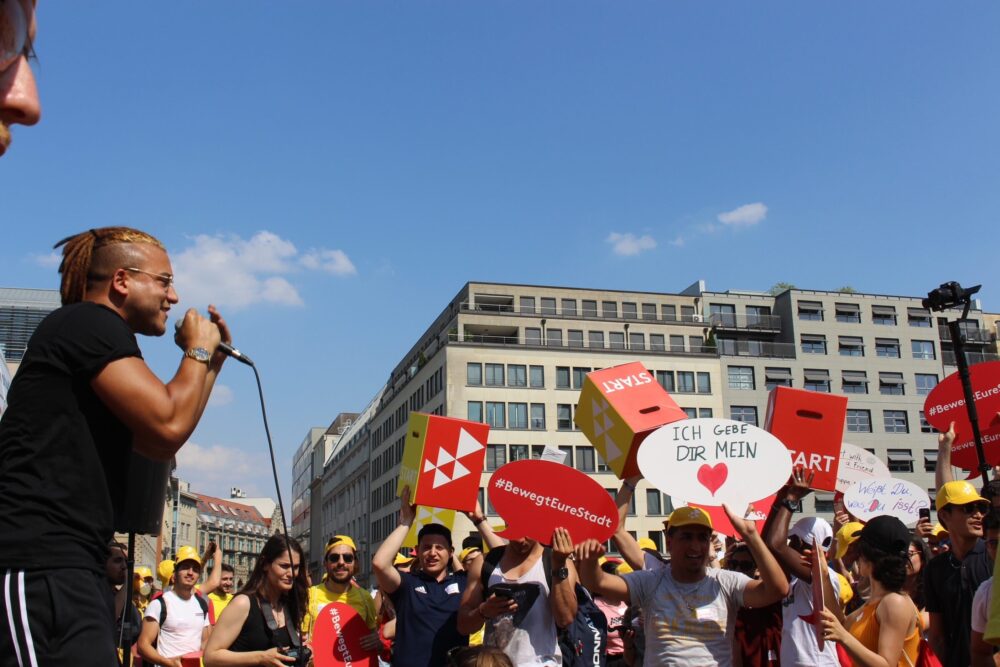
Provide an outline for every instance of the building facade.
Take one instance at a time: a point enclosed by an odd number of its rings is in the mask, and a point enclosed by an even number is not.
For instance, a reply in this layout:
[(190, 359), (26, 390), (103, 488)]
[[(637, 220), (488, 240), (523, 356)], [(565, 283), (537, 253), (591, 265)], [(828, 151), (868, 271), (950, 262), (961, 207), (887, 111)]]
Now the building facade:
[(38, 325), (45, 316), (61, 306), (61, 298), (58, 290), (29, 289), (25, 288), (0, 288), (0, 346), (3, 350), (3, 358), (12, 374), (16, 371), (27, 347), (27, 343)]
[(202, 494), (194, 494), (197, 505), (197, 544), (191, 543), (202, 554), (211, 540), (223, 549), (223, 561), (230, 564), (234, 567), (236, 582), (245, 582), (251, 573), (264, 544), (271, 534), (271, 520), (262, 516), (255, 506), (238, 502), (242, 499), (222, 499)]

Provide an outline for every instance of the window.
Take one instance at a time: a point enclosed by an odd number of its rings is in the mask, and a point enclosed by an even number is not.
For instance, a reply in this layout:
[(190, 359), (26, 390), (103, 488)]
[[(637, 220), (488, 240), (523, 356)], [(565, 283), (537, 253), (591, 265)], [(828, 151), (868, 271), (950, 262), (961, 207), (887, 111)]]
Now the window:
[(769, 391), (778, 386), (792, 386), (792, 376), (790, 368), (772, 367), (765, 367), (765, 388)]
[(567, 335), (567, 343), (569, 347), (575, 347), (580, 348), (584, 347), (584, 336), (582, 330), (568, 330)]
[(816, 492), (814, 495), (814, 511), (817, 513), (832, 513), (834, 510), (834, 494), (826, 492)]
[(597, 302), (594, 300), (582, 300), (582, 313), (584, 317), (597, 317), (598, 312), (597, 309)]
[(735, 305), (729, 304), (709, 304), (710, 317), (710, 321), (714, 324), (724, 327), (732, 328), (736, 327), (736, 316)]
[(570, 388), (570, 367), (556, 367), (556, 388)]
[(848, 409), (846, 417), (846, 431), (860, 433), (871, 433), (871, 416), (869, 410), (853, 409)]
[(686, 371), (677, 371), (677, 384), (678, 382), (677, 391), (680, 392), (686, 392), (691, 393), (695, 392), (695, 376), (694, 372)]
[(467, 385), (474, 386), (480, 386), (482, 383), (482, 365), (479, 363), (467, 363)]
[(843, 303), (835, 303), (836, 321), (844, 323), (860, 323), (860, 306), (857, 304)]
[(535, 298), (533, 297), (522, 296), (519, 301), (520, 305), (520, 313), (525, 314), (535, 314)]
[(543, 366), (537, 365), (532, 365), (529, 369), (529, 375), (530, 387), (535, 388), (540, 388), (544, 387), (544, 373)]
[(894, 306), (886, 306), (872, 305), (872, 323), (878, 325), (895, 326), (897, 322), (896, 317), (896, 312)]
[(528, 459), (530, 455), (528, 445), (512, 444), (510, 447), (510, 460), (511, 462)]
[(575, 389), (582, 389), (586, 375), (592, 370), (589, 368), (574, 367), (572, 370), (572, 387)]
[(544, 452), (544, 445), (531, 445), (530, 449), (531, 451), (531, 460), (540, 460)]
[(650, 349), (653, 351), (665, 351), (665, 336), (662, 334), (650, 334)]
[(934, 433), (935, 430), (929, 423), (926, 419), (925, 414), (923, 410), (919, 411), (919, 416), (920, 432), (925, 433)]
[(603, 349), (605, 345), (604, 344), (604, 332), (600, 331), (588, 331), (589, 343), (589, 348)]
[(570, 430), (573, 428), (572, 421), (572, 414), (571, 405), (567, 404), (557, 404), (557, 430)]
[(657, 318), (656, 314), (657, 310), (656, 304), (650, 303), (642, 303), (642, 320), (656, 320)]
[(728, 366), (728, 385), (730, 389), (755, 390), (754, 371), (753, 367), (739, 366)]
[(611, 301), (602, 301), (601, 308), (602, 306), (602, 317), (607, 318), (617, 318), (617, 302)]
[(551, 328), (546, 331), (546, 345), (552, 347), (562, 347), (562, 329)]
[(771, 328), (771, 310), (769, 306), (758, 306), (748, 305), (746, 308), (747, 326), (750, 328)]
[(931, 314), (927, 310), (919, 308), (907, 308), (908, 326), (927, 328), (932, 326)]
[(655, 374), (657, 381), (667, 392), (675, 392), (674, 375), (673, 371), (656, 371)]
[(866, 371), (842, 371), (842, 391), (846, 394), (868, 394), (868, 381)]
[(713, 412), (712, 408), (698, 408), (698, 418), (713, 418)]
[(711, 393), (711, 380), (710, 373), (706, 372), (699, 372), (696, 374), (697, 384), (697, 389), (698, 393)]
[(648, 516), (659, 516), (663, 514), (662, 509), (662, 493), (655, 489), (646, 489), (646, 508)]
[(677, 321), (677, 313), (675, 305), (667, 304), (661, 305), (662, 319), (665, 321)]
[(885, 432), (890, 433), (908, 433), (908, 426), (907, 415), (905, 411), (895, 410), (883, 410)]
[(841, 336), (838, 338), (839, 352), (840, 356), (853, 356), (864, 357), (864, 349), (863, 338), (850, 336)]
[(526, 366), (524, 365), (508, 365), (507, 369), (509, 386), (514, 387), (527, 387)]
[(875, 343), (876, 354), (878, 357), (895, 358), (900, 358), (900, 348), (898, 339), (880, 338), (876, 338)]
[(685, 343), (684, 336), (680, 335), (670, 335), (670, 351), (683, 353), (685, 350)]
[(577, 301), (574, 299), (561, 299), (561, 310), (563, 316), (569, 316), (573, 317), (577, 316)]
[(508, 427), (512, 429), (524, 429), (528, 428), (527, 408), (527, 403), (515, 403), (513, 402), (508, 404)]
[(690, 322), (697, 321), (695, 317), (695, 310), (693, 306), (689, 306), (681, 305), (681, 322)]
[(925, 472), (936, 472), (938, 457), (938, 451), (935, 449), (923, 449), (924, 467)]
[(826, 339), (824, 335), (806, 334), (801, 334), (801, 344), (802, 352), (808, 354), (826, 354), (827, 350), (826, 345)]
[(638, 319), (637, 310), (637, 304), (633, 302), (622, 302), (622, 317), (626, 319)]
[(467, 409), (467, 419), (470, 421), (479, 422), (483, 422), (483, 404), (479, 401), (469, 401)]
[(804, 383), (803, 388), (807, 390), (830, 393), (831, 392), (829, 371), (822, 369), (804, 369)]
[(576, 468), (583, 472), (595, 472), (595, 451), (593, 447), (587, 446), (576, 447)]
[(504, 368), (503, 364), (486, 363), (485, 368), (486, 386), (502, 386), (505, 384), (504, 379)]
[(823, 306), (821, 302), (807, 301), (799, 301), (797, 305), (798, 317), (801, 320), (810, 320), (823, 321)]
[(637, 350), (641, 350), (645, 349), (645, 335), (642, 333), (629, 333), (629, 349)]
[(487, 445), (486, 462), (486, 471), (493, 471), (506, 464), (506, 445), (500, 445), (493, 444)]
[(925, 374), (917, 373), (915, 375), (916, 393), (919, 395), (928, 395), (938, 383), (938, 376), (935, 374)]
[(623, 332), (616, 332), (612, 331), (614, 332), (609, 332), (609, 340), (611, 349), (625, 349), (625, 337)]
[(555, 298), (548, 298), (544, 297), (540, 299), (541, 309), (541, 315), (556, 315), (556, 302)]
[(685, 413), (688, 418), (693, 419), (697, 418), (698, 414), (697, 413), (697, 408), (690, 407), (690, 408), (686, 407), (682, 407), (681, 410)]
[(530, 428), (534, 430), (545, 430), (545, 404), (535, 403), (530, 404)]
[(531, 328), (529, 327), (524, 329), (525, 335), (525, 345), (541, 345), (542, 340), (541, 337), (541, 328)]
[(702, 352), (703, 350), (704, 339), (700, 336), (688, 336), (689, 344), (689, 352)]
[(753, 406), (730, 406), (730, 419), (752, 424), (756, 426), (758, 424), (757, 417), (757, 408)]
[(935, 347), (933, 341), (925, 340), (912, 340), (911, 345), (912, 355), (914, 359), (935, 360)]
[(879, 372), (879, 388), (880, 394), (887, 395), (904, 395), (904, 382), (902, 373)]
[(492, 402), (486, 401), (486, 423), (495, 428), (505, 428), (505, 404), (502, 402)]
[(913, 472), (913, 458), (911, 450), (907, 449), (887, 449), (887, 464), (890, 472)]
[(564, 455), (564, 464), (574, 468), (574, 448), (571, 446), (559, 446), (558, 448)]

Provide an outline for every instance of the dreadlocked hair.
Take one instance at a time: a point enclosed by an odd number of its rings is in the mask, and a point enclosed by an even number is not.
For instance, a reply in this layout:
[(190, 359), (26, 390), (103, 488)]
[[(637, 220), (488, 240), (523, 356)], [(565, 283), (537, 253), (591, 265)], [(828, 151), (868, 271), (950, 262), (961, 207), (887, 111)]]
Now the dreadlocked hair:
[(54, 249), (63, 246), (63, 256), (59, 269), (62, 276), (60, 290), (62, 305), (82, 302), (88, 288), (98, 281), (108, 279), (115, 270), (133, 263), (137, 253), (129, 244), (148, 244), (164, 249), (160, 241), (147, 233), (128, 227), (105, 227), (86, 231), (66, 238), (55, 244)]

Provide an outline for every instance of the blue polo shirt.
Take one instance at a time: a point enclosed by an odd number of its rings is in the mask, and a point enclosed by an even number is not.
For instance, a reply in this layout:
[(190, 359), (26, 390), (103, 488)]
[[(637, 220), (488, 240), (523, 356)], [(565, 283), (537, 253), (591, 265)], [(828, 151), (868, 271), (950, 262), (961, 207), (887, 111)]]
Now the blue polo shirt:
[(462, 596), (466, 588), (467, 578), (465, 572), (449, 574), (439, 582), (422, 574), (400, 573), (401, 583), (399, 588), (389, 596), (396, 611), (397, 624), (392, 663), (394, 667), (439, 667), (446, 664), (446, 654), (452, 647), (468, 645), (468, 636), (459, 633), (457, 627), (457, 617)]

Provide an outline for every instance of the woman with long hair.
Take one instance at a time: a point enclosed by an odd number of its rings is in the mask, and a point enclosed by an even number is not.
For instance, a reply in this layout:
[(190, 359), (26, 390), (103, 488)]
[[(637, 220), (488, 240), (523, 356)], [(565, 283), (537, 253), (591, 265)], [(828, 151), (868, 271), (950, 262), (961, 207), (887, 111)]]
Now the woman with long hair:
[(923, 569), (932, 557), (931, 550), (927, 543), (919, 537), (912, 537), (907, 550), (907, 571), (906, 582), (903, 589), (909, 596), (921, 614), (922, 628), (928, 627), (929, 621), (929, 615), (926, 609), (926, 599), (924, 589), (924, 574)]
[(293, 663), (295, 659), (287, 654), (301, 649), (301, 635), (299, 630), (308, 605), (308, 582), (304, 568), (299, 567), (304, 555), (298, 542), (282, 535), (274, 535), (265, 544), (247, 583), (234, 597), (218, 620), (206, 646), (203, 659), (206, 667), (220, 667), (244, 665), (266, 665), (277, 667)]
[(890, 516), (879, 516), (868, 522), (857, 536), (860, 549), (858, 564), (861, 574), (869, 578), (871, 586), (871, 594), (865, 605), (845, 618), (840, 618), (826, 608), (821, 612), (825, 639), (841, 643), (856, 667), (906, 667), (915, 663), (919, 649), (921, 625), (917, 608), (904, 590), (908, 569), (907, 551), (911, 538), (909, 532), (900, 520)]

